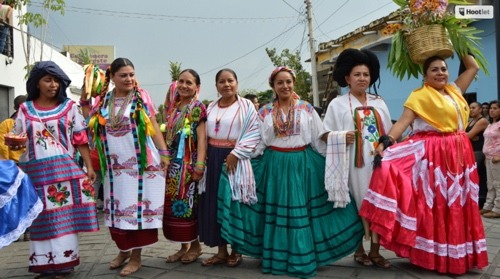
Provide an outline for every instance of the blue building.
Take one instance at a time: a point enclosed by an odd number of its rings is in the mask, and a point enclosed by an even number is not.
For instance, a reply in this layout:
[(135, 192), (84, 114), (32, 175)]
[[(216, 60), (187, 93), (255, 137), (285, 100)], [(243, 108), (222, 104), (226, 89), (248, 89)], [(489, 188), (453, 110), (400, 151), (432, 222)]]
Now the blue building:
[[(331, 79), (331, 71), (340, 52), (347, 48), (368, 49), (376, 53), (380, 61), (381, 67), (380, 82), (376, 82), (378, 94), (383, 97), (389, 108), (393, 119), (398, 119), (403, 110), (403, 104), (411, 91), (422, 85), (422, 76), (418, 79), (412, 77), (408, 79), (406, 77), (402, 80), (392, 74), (388, 66), (388, 58), (392, 35), (385, 32), (387, 25), (397, 21), (397, 14), (393, 12), (387, 16), (376, 20), (347, 34), (329, 42), (320, 43), (317, 53), (317, 73), (321, 106), (326, 109), (331, 98), (339, 92), (343, 94), (347, 93), (347, 88), (340, 89)], [(472, 23), (476, 28), (484, 31), (477, 36), (481, 37), (482, 51), (488, 63), (487, 67), (489, 75), (480, 71), (477, 78), (469, 87), (466, 95), (467, 101), (476, 100), (480, 102), (487, 102), (498, 98), (497, 77), (495, 19), (483, 19)], [(448, 80), (452, 81), (458, 76), (459, 62), (458, 55), (447, 59), (450, 75)]]

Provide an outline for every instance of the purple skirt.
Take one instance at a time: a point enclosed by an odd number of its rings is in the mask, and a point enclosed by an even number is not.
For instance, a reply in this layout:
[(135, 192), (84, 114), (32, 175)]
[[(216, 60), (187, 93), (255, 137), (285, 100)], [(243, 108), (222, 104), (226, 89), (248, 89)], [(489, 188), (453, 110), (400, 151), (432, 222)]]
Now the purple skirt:
[(224, 164), (224, 161), (233, 148), (221, 148), (208, 145), (208, 155), (206, 179), (206, 189), (205, 193), (201, 194), (199, 198), (199, 216), (198, 220), (199, 230), (199, 238), (201, 242), (210, 247), (226, 245), (228, 243), (221, 236), (221, 226), (217, 221), (217, 205), (219, 182), (222, 168)]

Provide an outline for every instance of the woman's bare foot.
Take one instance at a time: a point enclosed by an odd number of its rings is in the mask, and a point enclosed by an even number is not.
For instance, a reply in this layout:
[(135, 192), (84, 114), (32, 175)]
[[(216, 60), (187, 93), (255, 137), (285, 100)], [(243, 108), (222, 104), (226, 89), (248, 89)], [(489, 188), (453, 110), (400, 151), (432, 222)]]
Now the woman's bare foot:
[(126, 260), (130, 258), (131, 253), (130, 251), (126, 252), (124, 252), (120, 251), (118, 255), (111, 261), (109, 265), (109, 269), (116, 269), (123, 265), (124, 264)]

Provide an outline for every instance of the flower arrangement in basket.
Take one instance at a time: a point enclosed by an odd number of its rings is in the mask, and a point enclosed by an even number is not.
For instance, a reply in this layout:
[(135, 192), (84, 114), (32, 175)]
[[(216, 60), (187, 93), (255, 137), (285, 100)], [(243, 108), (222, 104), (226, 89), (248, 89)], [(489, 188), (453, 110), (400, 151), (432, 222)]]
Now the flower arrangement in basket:
[(384, 34), (394, 34), (392, 38), (392, 43), (389, 55), (388, 66), (396, 76), (402, 79), (406, 75), (408, 79), (412, 76), (417, 77), (422, 71), (421, 64), (428, 58), (432, 56), (439, 56), (443, 58), (447, 58), (453, 55), (454, 51), (460, 56), (471, 54), (475, 57), (481, 69), (487, 73), (486, 64), (486, 60), (480, 49), (479, 37), (475, 36), (483, 31), (469, 25), (474, 21), (470, 19), (458, 19), (451, 13), (446, 10), (448, 4), (470, 5), (466, 0), (392, 0), (401, 7), (398, 11), (402, 24), (388, 24), (384, 30)]

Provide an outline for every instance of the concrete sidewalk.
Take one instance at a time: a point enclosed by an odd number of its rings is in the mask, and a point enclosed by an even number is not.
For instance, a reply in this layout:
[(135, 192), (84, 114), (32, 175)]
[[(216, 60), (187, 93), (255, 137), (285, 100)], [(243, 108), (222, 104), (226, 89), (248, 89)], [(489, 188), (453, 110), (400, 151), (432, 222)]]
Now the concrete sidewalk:
[[(500, 219), (491, 219), (483, 218), (487, 238), (488, 252), (490, 265), (482, 270), (473, 270), (462, 276), (441, 275), (436, 272), (426, 270), (412, 265), (407, 260), (396, 257), (394, 253), (382, 249), (382, 255), (392, 262), (392, 267), (386, 270), (374, 267), (364, 267), (354, 263), (352, 256), (347, 257), (330, 265), (318, 269), (317, 278), (395, 278), (399, 279), (410, 278), (496, 278), (500, 279)], [(277, 276), (262, 274), (259, 267), (260, 261), (256, 259), (245, 257), (241, 265), (235, 268), (230, 268), (222, 265), (210, 267), (201, 267), (201, 260), (216, 254), (216, 248), (203, 247), (204, 254), (195, 262), (190, 264), (174, 263), (169, 264), (165, 263), (165, 257), (176, 252), (180, 245), (166, 241), (160, 232), (158, 243), (143, 250), (143, 266), (139, 272), (133, 274), (127, 278), (218, 278), (222, 279), (237, 278), (289, 278), (285, 276)], [(108, 229), (103, 225), (102, 214), (100, 214), (101, 230), (96, 233), (89, 233), (81, 234), (80, 245), (81, 263), (76, 269), (72, 278), (120, 278), (118, 270), (109, 270), (108, 264), (116, 255), (118, 251), (114, 243), (110, 238)], [(33, 278), (34, 274), (27, 272), (28, 263), (29, 243), (20, 241), (0, 250), (0, 278)]]

